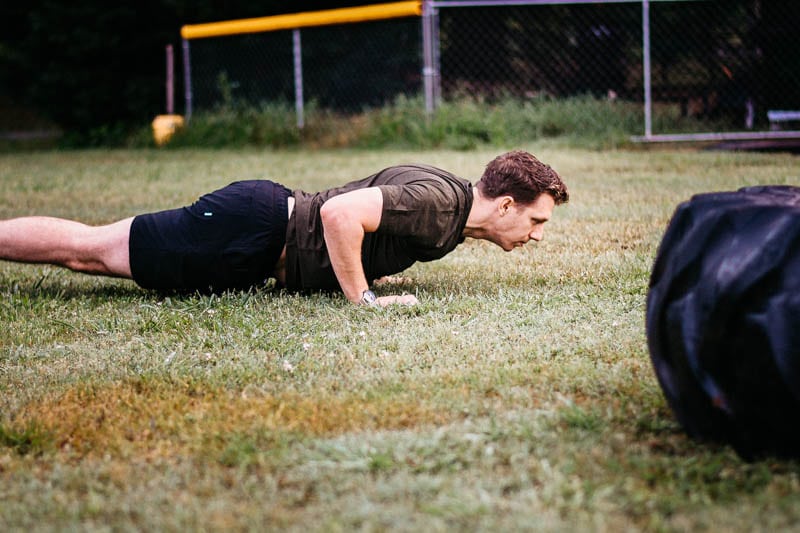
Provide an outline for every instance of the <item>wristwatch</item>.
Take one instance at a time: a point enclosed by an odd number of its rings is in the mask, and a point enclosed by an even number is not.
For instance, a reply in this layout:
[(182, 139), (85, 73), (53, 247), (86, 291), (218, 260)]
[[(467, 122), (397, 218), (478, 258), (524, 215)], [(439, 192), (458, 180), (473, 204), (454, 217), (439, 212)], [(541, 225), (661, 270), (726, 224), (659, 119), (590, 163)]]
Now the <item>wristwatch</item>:
[(368, 289), (363, 292), (359, 303), (365, 305), (375, 305), (377, 298), (374, 292)]

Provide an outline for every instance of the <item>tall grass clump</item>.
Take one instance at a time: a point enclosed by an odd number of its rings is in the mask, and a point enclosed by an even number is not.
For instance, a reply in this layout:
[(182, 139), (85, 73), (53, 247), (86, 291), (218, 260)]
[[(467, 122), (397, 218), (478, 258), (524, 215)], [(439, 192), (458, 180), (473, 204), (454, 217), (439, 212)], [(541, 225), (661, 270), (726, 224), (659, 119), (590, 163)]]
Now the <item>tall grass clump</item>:
[(518, 110), (512, 104), (505, 112), (513, 125), (515, 121), (521, 122), (517, 136), (540, 138), (549, 138), (564, 137), (574, 146), (594, 148), (618, 147), (627, 144), (631, 135), (642, 132), (643, 120), (640, 105), (631, 102), (600, 99), (586, 95), (567, 99), (541, 98), (523, 103)]
[[(331, 148), (337, 147), (439, 149), (469, 150), (481, 146), (497, 146), (518, 145), (544, 139), (557, 139), (567, 146), (592, 149), (620, 148), (629, 144), (632, 136), (643, 132), (643, 117), (640, 103), (583, 95), (560, 99), (545, 96), (523, 99), (511, 96), (489, 99), (476, 95), (462, 94), (442, 101), (433, 114), (427, 115), (422, 97), (401, 95), (382, 107), (363, 110), (355, 114), (346, 114), (323, 108), (314, 101), (305, 107), (304, 128), (297, 128), (295, 109), (287, 103), (273, 102), (252, 106), (236, 101), (227, 101), (213, 110), (194, 113), (189, 125), (176, 134), (170, 142), (170, 147), (286, 147)], [(698, 121), (682, 116), (677, 106), (660, 106), (655, 109), (654, 124), (659, 131), (697, 131), (704, 128)], [(148, 131), (137, 136), (132, 145), (153, 144)]]
[(518, 144), (546, 138), (562, 138), (575, 147), (604, 148), (624, 145), (641, 124), (636, 105), (623, 102), (615, 102), (584, 96), (561, 100), (542, 98), (526, 100), (510, 97), (489, 101), (481, 97), (464, 95), (459, 98), (443, 101), (432, 116), (427, 116), (421, 98), (400, 97), (389, 106), (366, 113), (366, 127), (359, 139), (359, 145), (372, 148), (394, 146), (426, 148), (472, 149), (481, 145), (499, 145)]
[(233, 147), (256, 146), (285, 147), (297, 145), (300, 141), (300, 133), (295, 123), (294, 110), (287, 103), (263, 103), (256, 107), (241, 105), (223, 105), (211, 111), (199, 112), (193, 115), (189, 126), (181, 129), (170, 141), (170, 145), (177, 147), (194, 146), (217, 147)]

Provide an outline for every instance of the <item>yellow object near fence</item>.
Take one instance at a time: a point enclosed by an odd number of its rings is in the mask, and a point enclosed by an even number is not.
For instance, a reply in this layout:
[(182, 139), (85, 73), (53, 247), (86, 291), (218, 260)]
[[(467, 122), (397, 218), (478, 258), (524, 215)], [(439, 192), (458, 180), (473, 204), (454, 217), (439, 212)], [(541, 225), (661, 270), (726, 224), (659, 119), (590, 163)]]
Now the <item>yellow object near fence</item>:
[(180, 115), (168, 114), (170, 115), (160, 115), (156, 116), (152, 123), (153, 133), (156, 145), (161, 146), (165, 145), (178, 129), (182, 128), (184, 124), (184, 118)]
[(181, 29), (181, 35), (183, 39), (192, 39), (224, 36), (238, 34), (264, 32), (298, 28), (369, 21), (422, 15), (422, 8), (421, 1), (415, 0), (327, 10), (244, 19), (189, 25), (184, 25)]

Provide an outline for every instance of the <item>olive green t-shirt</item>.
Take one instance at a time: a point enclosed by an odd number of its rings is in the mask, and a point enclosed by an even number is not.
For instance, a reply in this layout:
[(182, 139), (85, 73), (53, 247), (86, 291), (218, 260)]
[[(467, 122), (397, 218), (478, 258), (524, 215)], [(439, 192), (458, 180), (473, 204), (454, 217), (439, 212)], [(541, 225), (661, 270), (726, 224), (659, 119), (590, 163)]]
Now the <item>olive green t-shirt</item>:
[(368, 282), (406, 269), (417, 261), (429, 261), (443, 257), (464, 240), (463, 233), (473, 200), (472, 186), (469, 182), (441, 169), (424, 165), (404, 165), (387, 168), (367, 178), (349, 183), (340, 187), (317, 193), (307, 193), (300, 190), (293, 191), (295, 206), (287, 227), (286, 256), (286, 287), (291, 291), (336, 290), (341, 289), (332, 268), (325, 243), (320, 209), (324, 202), (334, 196), (354, 190), (376, 186), (382, 191), (383, 205), (380, 224), (377, 231), (365, 234), (362, 249), (362, 262)]

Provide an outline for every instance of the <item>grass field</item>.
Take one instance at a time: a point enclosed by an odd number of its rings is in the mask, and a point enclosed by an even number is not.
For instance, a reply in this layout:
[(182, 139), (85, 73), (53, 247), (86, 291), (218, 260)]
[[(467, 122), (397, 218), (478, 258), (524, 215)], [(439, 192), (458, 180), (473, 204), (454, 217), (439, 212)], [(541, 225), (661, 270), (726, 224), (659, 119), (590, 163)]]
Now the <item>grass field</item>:
[[(0, 530), (417, 530), (706, 530), (739, 531), (800, 529), (800, 464), (774, 460), (743, 464), (730, 448), (692, 442), (683, 435), (666, 405), (650, 366), (644, 330), (644, 309), (650, 265), (674, 206), (694, 193), (757, 184), (800, 184), (800, 166), (793, 156), (680, 151), (582, 151), (544, 144), (526, 147), (554, 166), (571, 188), (572, 202), (558, 209), (540, 244), (510, 253), (470, 240), (440, 262), (415, 265), (398, 286), (376, 290), (416, 292), (422, 303), (417, 307), (380, 310), (350, 306), (341, 296), (295, 296), (268, 289), (217, 296), (165, 296), (140, 290), (132, 282), (88, 277), (51, 267), (0, 263)], [(233, 180), (270, 177), (289, 186), (313, 190), (364, 176), (393, 163), (424, 160), (475, 180), (496, 150), (481, 149), (469, 152), (325, 151), (97, 151), (0, 155), (0, 218), (36, 213), (100, 223), (146, 211), (178, 206)]]

